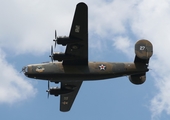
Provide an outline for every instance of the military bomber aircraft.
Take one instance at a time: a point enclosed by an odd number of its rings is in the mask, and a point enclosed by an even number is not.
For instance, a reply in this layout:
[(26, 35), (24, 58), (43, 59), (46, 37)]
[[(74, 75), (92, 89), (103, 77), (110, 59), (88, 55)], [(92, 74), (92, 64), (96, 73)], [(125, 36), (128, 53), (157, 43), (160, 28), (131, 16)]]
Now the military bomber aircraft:
[[(55, 30), (55, 40), (54, 38), (55, 45), (59, 44), (67, 47), (64, 53), (53, 52), (53, 45), (51, 48), (51, 55), (50, 55), (52, 62), (36, 64), (27, 65), (22, 69), (25, 75), (30, 78), (39, 79), (48, 81), (48, 91), (47, 89), (48, 94), (56, 96), (60, 95), (60, 111), (66, 112), (70, 110), (73, 103), (81, 85), (83, 81), (89, 81), (100, 80), (119, 77), (124, 76), (129, 76), (129, 80), (134, 84), (141, 84), (145, 82), (146, 78), (146, 74), (149, 70), (148, 68), (149, 60), (153, 53), (153, 48), (151, 43), (147, 40), (143, 39), (138, 41), (135, 45), (135, 54), (134, 62), (130, 63), (125, 63), (103, 62), (89, 62), (88, 59), (88, 8), (86, 4), (81, 2), (77, 4), (72, 24), (70, 33), (68, 37), (58, 37)], [(60, 82), (61, 86), (60, 88), (56, 87), (50, 89), (49, 82), (53, 82), (58, 83)]]

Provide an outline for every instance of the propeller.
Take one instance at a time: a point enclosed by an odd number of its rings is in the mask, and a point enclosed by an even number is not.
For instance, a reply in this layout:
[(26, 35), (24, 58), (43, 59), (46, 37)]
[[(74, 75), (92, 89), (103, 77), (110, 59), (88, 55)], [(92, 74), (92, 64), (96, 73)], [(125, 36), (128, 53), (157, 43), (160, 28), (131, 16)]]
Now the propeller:
[(57, 33), (55, 29), (55, 38), (52, 40), (55, 42), (55, 46), (54, 46), (56, 49), (57, 39)]
[(22, 72), (25, 73), (26, 71), (26, 66), (24, 66), (20, 72), (21, 74)]
[(51, 55), (48, 57), (52, 57), (51, 58), (52, 63), (54, 61), (53, 56), (53, 46), (51, 46)]
[(49, 98), (50, 90), (50, 81), (48, 81), (48, 90), (45, 91), (48, 92), (47, 98)]

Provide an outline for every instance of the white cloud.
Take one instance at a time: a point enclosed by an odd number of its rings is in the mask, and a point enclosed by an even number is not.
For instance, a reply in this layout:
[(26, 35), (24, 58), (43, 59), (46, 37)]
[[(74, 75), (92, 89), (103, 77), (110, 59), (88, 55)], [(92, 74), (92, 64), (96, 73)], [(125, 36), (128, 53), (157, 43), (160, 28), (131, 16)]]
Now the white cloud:
[[(71, 4), (64, 4), (64, 2), (60, 1), (53, 0), (51, 1), (45, 1), (36, 0), (32, 2), (28, 1), (15, 0), (10, 3), (6, 1), (1, 2), (0, 7), (0, 13), (2, 20), (1, 18), (0, 25), (1, 26), (0, 33), (0, 39), (1, 47), (3, 47), (8, 48), (10, 45), (10, 49), (14, 50), (16, 54), (31, 53), (37, 54), (41, 54), (47, 51), (49, 51), (50, 46), (54, 44), (52, 41), (54, 37), (54, 30), (57, 29), (58, 33), (58, 35), (68, 35), (71, 24), (72, 19), (76, 3), (75, 5), (73, 1), (72, 5), (74, 5), (75, 6), (71, 6)], [(65, 8), (62, 7), (64, 6)]]
[(12, 104), (17, 102), (20, 101), (27, 99), (34, 96), (36, 92), (36, 91), (31, 84), (22, 78), (18, 71), (15, 70), (13, 66), (12, 66), (8, 63), (7, 63), (5, 59), (5, 55), (3, 51), (1, 49), (0, 52), (0, 78), (1, 80), (0, 85), (0, 104), (5, 103)]
[(113, 46), (120, 50), (126, 54), (131, 57), (135, 55), (129, 54), (130, 53), (134, 53), (134, 49), (131, 42), (129, 38), (127, 37), (117, 36), (119, 37), (114, 38), (114, 42)]
[(170, 95), (168, 91), (170, 91), (170, 80), (169, 82), (170, 75), (166, 75), (165, 77), (161, 77), (157, 76), (155, 78), (157, 82), (157, 86), (159, 89), (159, 93), (152, 99), (151, 104), (152, 105), (151, 109), (153, 113), (152, 117), (154, 118), (155, 116), (159, 116), (162, 114), (160, 113), (167, 112), (165, 113), (170, 114)]
[[(97, 2), (101, 4), (96, 4), (90, 8), (89, 9), (91, 10), (89, 14), (90, 14), (90, 19), (92, 23), (88, 23), (91, 25), (88, 27), (92, 28), (89, 30), (91, 30), (103, 36), (103, 35), (107, 36), (109, 34), (107, 33), (115, 35), (116, 34), (121, 34), (126, 33), (126, 29), (125, 25), (129, 17), (130, 19), (131, 15), (131, 12), (133, 12), (131, 8), (132, 8), (137, 1), (135, 3), (134, 0), (126, 1), (121, 1), (115, 0), (112, 2), (107, 3), (103, 2)], [(111, 37), (110, 35), (109, 37)]]

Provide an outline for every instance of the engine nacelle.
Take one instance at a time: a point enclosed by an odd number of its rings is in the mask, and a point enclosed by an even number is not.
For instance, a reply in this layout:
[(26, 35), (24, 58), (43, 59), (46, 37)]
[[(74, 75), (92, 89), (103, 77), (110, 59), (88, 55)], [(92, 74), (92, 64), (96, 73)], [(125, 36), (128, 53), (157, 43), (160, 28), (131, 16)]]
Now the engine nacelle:
[(58, 38), (57, 39), (57, 44), (62, 44), (64, 46), (70, 43), (75, 43), (79, 41), (80, 42), (82, 40), (78, 39), (72, 39), (68, 37), (60, 37)]
[(146, 81), (146, 77), (145, 72), (144, 74), (130, 75), (129, 77), (129, 81), (130, 79), (131, 83), (138, 85), (142, 84)]
[(153, 47), (151, 42), (147, 40), (143, 39), (141, 40), (139, 40), (135, 45), (135, 52), (136, 56), (140, 59), (144, 59), (144, 60), (148, 59), (152, 56), (153, 52)]
[(70, 40), (70, 38), (68, 37), (60, 37), (58, 38), (57, 39), (57, 44), (62, 44), (64, 46), (68, 44)]
[(59, 96), (57, 95), (66, 94), (72, 92), (73, 90), (66, 89), (62, 89), (55, 87), (56, 88), (51, 88), (48, 90), (46, 91), (49, 92), (50, 95)]
[(65, 54), (60, 52), (57, 52), (53, 53), (53, 59), (56, 60), (61, 61), (67, 58)]
[(65, 55), (65, 53), (56, 52), (54, 53), (53, 54), (53, 59), (56, 60), (60, 61), (65, 60), (69, 60), (77, 58), (75, 57), (77, 56), (69, 55)]

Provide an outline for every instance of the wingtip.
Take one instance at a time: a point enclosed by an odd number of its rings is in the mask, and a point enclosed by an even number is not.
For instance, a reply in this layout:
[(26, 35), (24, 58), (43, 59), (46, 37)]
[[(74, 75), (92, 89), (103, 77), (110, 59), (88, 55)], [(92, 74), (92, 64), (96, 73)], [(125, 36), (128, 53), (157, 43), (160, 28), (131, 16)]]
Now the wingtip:
[(63, 112), (69, 112), (71, 110), (69, 109), (61, 109), (60, 107), (60, 111)]
[(76, 5), (79, 6), (80, 5), (87, 6), (87, 4), (83, 2), (80, 2)]

